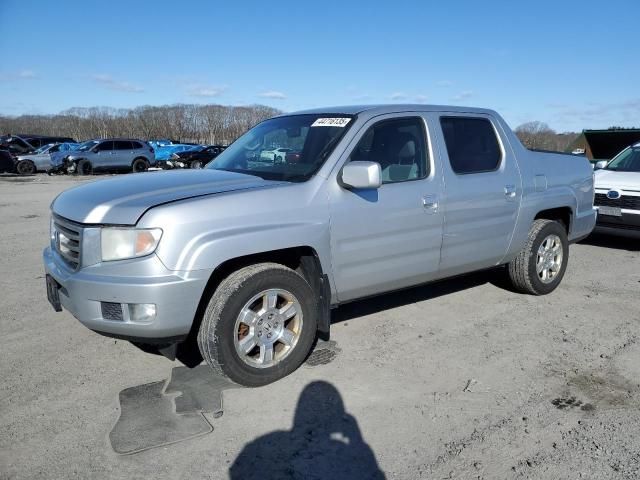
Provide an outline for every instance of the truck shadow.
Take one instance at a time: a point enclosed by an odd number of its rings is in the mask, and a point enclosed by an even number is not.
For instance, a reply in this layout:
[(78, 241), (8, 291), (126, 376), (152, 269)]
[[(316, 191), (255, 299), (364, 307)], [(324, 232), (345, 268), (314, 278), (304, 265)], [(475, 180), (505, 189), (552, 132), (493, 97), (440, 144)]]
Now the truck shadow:
[(627, 235), (629, 236), (607, 234), (603, 233), (594, 233), (579, 243), (581, 244), (611, 249), (626, 250), (632, 252), (636, 252), (640, 251), (640, 232), (638, 232), (637, 236)]
[(381, 294), (366, 299), (354, 301), (340, 306), (332, 311), (331, 323), (334, 324), (360, 317), (377, 313), (414, 303), (418, 303), (490, 283), (497, 287), (514, 292), (506, 276), (506, 271), (502, 268), (485, 270), (443, 280), (389, 293)]

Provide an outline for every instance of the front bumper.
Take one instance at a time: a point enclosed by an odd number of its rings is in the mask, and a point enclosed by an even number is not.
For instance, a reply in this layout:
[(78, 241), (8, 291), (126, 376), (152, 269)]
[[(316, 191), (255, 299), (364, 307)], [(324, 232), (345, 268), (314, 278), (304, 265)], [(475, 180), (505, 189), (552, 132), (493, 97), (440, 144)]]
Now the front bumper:
[[(48, 247), (43, 251), (44, 268), (47, 274), (51, 275), (59, 285), (60, 304), (89, 329), (108, 335), (120, 338), (157, 343), (165, 339), (175, 340), (186, 336), (190, 330), (202, 295), (208, 280), (212, 272), (208, 270), (178, 272), (167, 270), (155, 254), (140, 259), (101, 263), (74, 271), (70, 270), (55, 251)], [(128, 304), (156, 304), (156, 315), (154, 319), (145, 323), (132, 321), (126, 314), (124, 320), (111, 320), (103, 318), (103, 310), (101, 302)]]
[(640, 235), (640, 211), (621, 209), (621, 216), (607, 215), (598, 214), (596, 228), (601, 231), (615, 231), (626, 232)]

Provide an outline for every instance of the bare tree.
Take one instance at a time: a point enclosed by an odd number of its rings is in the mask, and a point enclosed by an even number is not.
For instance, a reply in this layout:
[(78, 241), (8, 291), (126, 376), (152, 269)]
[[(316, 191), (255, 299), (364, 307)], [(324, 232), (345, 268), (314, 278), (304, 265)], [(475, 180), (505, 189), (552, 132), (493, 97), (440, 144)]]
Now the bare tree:
[(118, 109), (107, 107), (72, 108), (55, 115), (42, 115), (0, 116), (0, 133), (6, 134), (11, 133), (15, 134), (24, 133), (63, 136), (69, 136), (81, 141), (94, 138), (127, 137), (139, 138), (145, 140), (167, 138), (174, 140), (211, 144), (220, 143), (224, 144), (229, 143), (257, 123), (280, 113), (277, 109), (261, 105), (239, 107), (216, 105), (177, 104), (161, 106), (142, 106), (131, 109)]
[(579, 134), (572, 132), (558, 133), (549, 127), (546, 123), (538, 121), (533, 121), (522, 124), (515, 129), (515, 133), (523, 144), (528, 148), (563, 152), (573, 143)]

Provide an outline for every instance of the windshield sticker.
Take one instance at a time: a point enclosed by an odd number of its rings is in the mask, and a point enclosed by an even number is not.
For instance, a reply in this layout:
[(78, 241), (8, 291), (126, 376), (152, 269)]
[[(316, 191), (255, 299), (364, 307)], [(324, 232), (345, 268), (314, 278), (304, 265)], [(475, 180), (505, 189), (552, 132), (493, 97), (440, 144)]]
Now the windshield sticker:
[(323, 126), (328, 127), (344, 127), (350, 122), (351, 118), (318, 118), (310, 127), (319, 127)]

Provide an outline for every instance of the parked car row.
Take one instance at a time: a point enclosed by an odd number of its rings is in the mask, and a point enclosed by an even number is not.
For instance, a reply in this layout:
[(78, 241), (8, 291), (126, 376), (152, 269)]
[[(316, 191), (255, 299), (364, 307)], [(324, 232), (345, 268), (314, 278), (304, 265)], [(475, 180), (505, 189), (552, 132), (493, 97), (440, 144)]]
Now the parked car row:
[(203, 145), (191, 143), (174, 143), (168, 139), (145, 141), (127, 138), (97, 139), (79, 143), (71, 138), (29, 135), (10, 135), (0, 137), (0, 148), (4, 152), (0, 161), (0, 172), (9, 172), (23, 174), (32, 174), (38, 172), (47, 172), (51, 174), (90, 174), (96, 171), (126, 171), (139, 172), (151, 169), (201, 168), (220, 154), (227, 147), (222, 145)]

